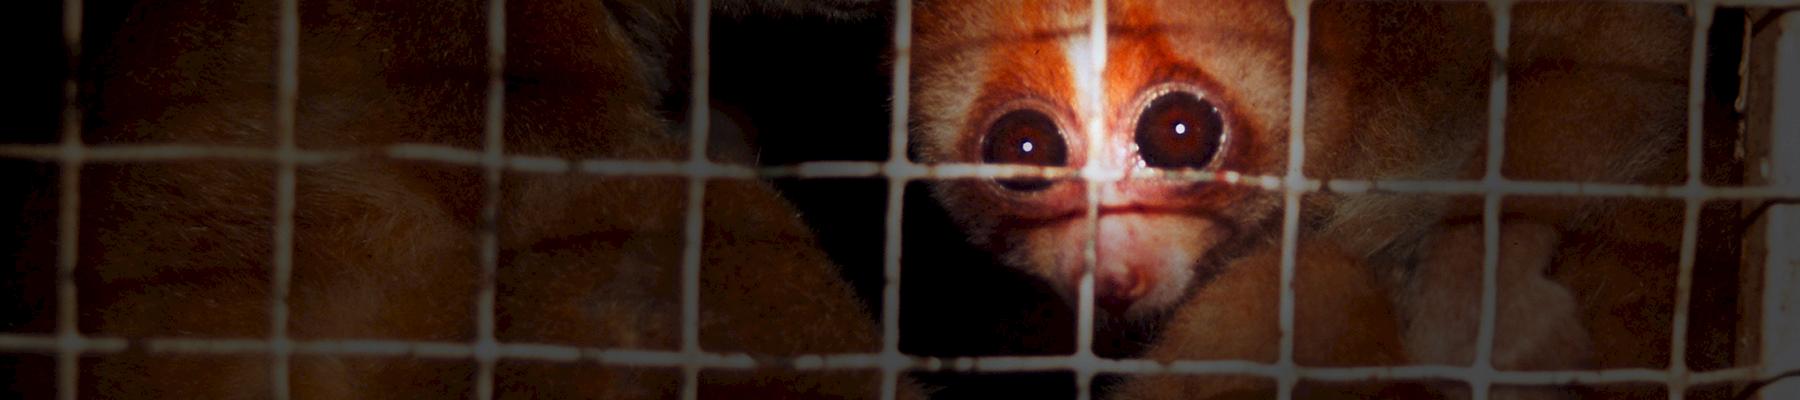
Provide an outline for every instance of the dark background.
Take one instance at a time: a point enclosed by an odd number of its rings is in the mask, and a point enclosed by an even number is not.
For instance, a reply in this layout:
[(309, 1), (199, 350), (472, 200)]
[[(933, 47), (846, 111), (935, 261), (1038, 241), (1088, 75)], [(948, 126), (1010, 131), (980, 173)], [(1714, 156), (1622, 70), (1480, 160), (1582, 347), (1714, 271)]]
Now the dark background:
[[(810, 18), (758, 17), (714, 20), (712, 40), (712, 96), (716, 107), (740, 112), (765, 165), (781, 165), (820, 160), (886, 161), (889, 156), (892, 81), (889, 48), (892, 38), (891, 18), (886, 14), (866, 20), (838, 21)], [(1074, 351), (1075, 316), (1062, 299), (1034, 279), (992, 262), (990, 254), (970, 246), (928, 192), (926, 183), (912, 183), (905, 190), (902, 235), (901, 351), (925, 356), (1032, 355), (1070, 354)], [(887, 181), (883, 179), (780, 179), (773, 183), (796, 206), (875, 316), (881, 308)], [(1075, 383), (1073, 373), (970, 374), (943, 373), (913, 374), (914, 379), (937, 389), (936, 398), (1074, 398)]]

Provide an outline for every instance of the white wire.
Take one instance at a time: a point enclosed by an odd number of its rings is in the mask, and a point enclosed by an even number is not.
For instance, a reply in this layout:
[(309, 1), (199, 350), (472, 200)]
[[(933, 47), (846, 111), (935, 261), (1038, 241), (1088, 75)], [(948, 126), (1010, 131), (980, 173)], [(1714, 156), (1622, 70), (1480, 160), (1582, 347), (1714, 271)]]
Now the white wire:
[(299, 41), (299, 21), (297, 0), (282, 0), (279, 4), (279, 26), (277, 86), (277, 96), (275, 100), (276, 164), (276, 202), (274, 212), (274, 228), (270, 300), (270, 368), (271, 398), (282, 400), (291, 397), (290, 372), (291, 347), (287, 335), (289, 314), (288, 299), (291, 288), (294, 238), (294, 215), (297, 198), (296, 144), (295, 131), (297, 108)]
[(1290, 100), (1289, 104), (1287, 174), (1282, 189), (1284, 198), (1281, 240), (1280, 244), (1278, 326), (1280, 333), (1277, 362), (1280, 374), (1276, 376), (1277, 399), (1284, 400), (1292, 399), (1299, 379), (1297, 366), (1294, 359), (1296, 290), (1293, 285), (1296, 272), (1301, 197), (1304, 192), (1304, 164), (1306, 155), (1305, 136), (1305, 122), (1309, 64), (1311, 0), (1288, 0), (1287, 9), (1293, 21), (1291, 56)]
[(1077, 283), (1076, 337), (1073, 370), (1076, 380), (1076, 396), (1078, 400), (1086, 400), (1092, 397), (1092, 381), (1097, 372), (1092, 366), (1099, 362), (1093, 350), (1096, 277), (1098, 259), (1100, 186), (1115, 181), (1108, 171), (1102, 171), (1098, 162), (1102, 153), (1099, 141), (1106, 137), (1104, 79), (1108, 56), (1108, 20), (1106, 0), (1091, 0), (1089, 10), (1088, 36), (1086, 60), (1091, 63), (1086, 70), (1087, 76), (1078, 78), (1093, 84), (1081, 87), (1082, 103), (1086, 105), (1085, 134), (1088, 139), (1086, 164), (1082, 169), (1086, 199), (1085, 216), (1089, 228), (1082, 249), (1083, 271)]
[(78, 325), (77, 286), (75, 280), (75, 272), (78, 265), (80, 188), (80, 171), (86, 158), (81, 136), (81, 114), (77, 73), (81, 56), (82, 26), (84, 8), (82, 0), (63, 0), (63, 43), (66, 55), (61, 122), (61, 143), (53, 147), (45, 146), (59, 163), (59, 177), (58, 250), (56, 272), (57, 312), (55, 347), (56, 355), (56, 388), (58, 399), (73, 400), (78, 397), (79, 359), (86, 346)]
[(484, 147), (479, 162), (483, 169), (483, 193), (478, 236), (478, 262), (481, 270), (479, 291), (476, 298), (476, 334), (473, 357), (477, 364), (475, 397), (480, 400), (488, 400), (494, 398), (498, 342), (496, 338), (496, 304), (499, 249), (498, 240), (499, 212), (505, 155), (504, 133), (506, 32), (507, 28), (506, 0), (489, 0), (486, 25), (487, 65), (487, 87), (484, 122)]
[[(690, 150), (687, 170), (689, 174), (684, 226), (684, 244), (681, 273), (681, 349), (686, 358), (695, 359), (705, 356), (700, 344), (699, 302), (706, 178), (696, 172), (708, 168), (707, 149), (710, 130), (710, 6), (710, 0), (693, 0), (691, 14), (691, 101), (689, 105)], [(695, 400), (698, 396), (700, 367), (684, 364), (681, 397), (685, 400)]]
[[(903, 226), (902, 211), (907, 180), (900, 177), (888, 176), (888, 182), (884, 228), (883, 272), (884, 280), (880, 318), (882, 333), (881, 359), (887, 361), (882, 363), (880, 394), (881, 400), (895, 400), (900, 392), (899, 378), (907, 361), (899, 349), (900, 331), (900, 307), (901, 259)], [(894, 75), (892, 79), (893, 102), (890, 117), (890, 153), (886, 169), (902, 169), (907, 162), (910, 91), (911, 33), (912, 9), (911, 0), (899, 0), (895, 2), (894, 61)], [(818, 168), (825, 171), (835, 170), (832, 165)], [(882, 170), (856, 172), (870, 172), (881, 174)]]

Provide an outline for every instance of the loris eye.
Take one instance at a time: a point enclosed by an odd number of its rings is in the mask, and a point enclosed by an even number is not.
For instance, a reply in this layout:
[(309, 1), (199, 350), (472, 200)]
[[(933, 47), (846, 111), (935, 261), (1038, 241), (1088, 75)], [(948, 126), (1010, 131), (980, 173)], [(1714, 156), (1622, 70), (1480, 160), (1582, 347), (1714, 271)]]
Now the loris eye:
[(1224, 124), (1217, 108), (1211, 103), (1192, 93), (1177, 91), (1165, 94), (1153, 100), (1142, 112), (1136, 124), (1135, 140), (1138, 145), (1140, 156), (1146, 165), (1157, 168), (1204, 168), (1210, 163), (1219, 149), (1224, 138)]
[[(1010, 111), (995, 121), (987, 131), (982, 143), (982, 162), (998, 164), (1016, 164), (1038, 166), (1064, 166), (1068, 163), (1067, 145), (1054, 120), (1043, 112), (1026, 109)], [(1003, 186), (1014, 191), (1036, 191), (1049, 187), (1051, 182), (1044, 179), (1004, 179), (997, 182)]]

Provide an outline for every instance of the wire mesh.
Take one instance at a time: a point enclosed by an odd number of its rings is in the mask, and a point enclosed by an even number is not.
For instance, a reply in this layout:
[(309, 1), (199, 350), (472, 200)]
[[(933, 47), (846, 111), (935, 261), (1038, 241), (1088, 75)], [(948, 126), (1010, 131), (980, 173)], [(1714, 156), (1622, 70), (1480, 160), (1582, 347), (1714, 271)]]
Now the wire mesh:
[[(1086, 399), (1096, 374), (1236, 374), (1275, 378), (1280, 399), (1292, 398), (1299, 380), (1446, 379), (1470, 383), (1475, 399), (1486, 399), (1493, 384), (1654, 383), (1667, 386), (1670, 399), (1683, 399), (1687, 387), (1768, 377), (1784, 373), (1757, 365), (1709, 371), (1690, 371), (1686, 363), (1686, 344), (1700, 208), (1708, 200), (1800, 199), (1800, 184), (1747, 187), (1711, 186), (1701, 181), (1702, 94), (1707, 40), (1715, 9), (1721, 6), (1797, 7), (1793, 0), (1661, 1), (1690, 5), (1694, 16), (1688, 97), (1687, 182), (1677, 185), (1520, 181), (1502, 177), (1507, 84), (1504, 60), (1510, 45), (1511, 0), (1487, 1), (1493, 14), (1494, 61), (1489, 96), (1486, 175), (1479, 181), (1316, 179), (1303, 174), (1306, 96), (1311, 0), (1289, 0), (1288, 7), (1293, 23), (1288, 166), (1284, 175), (1251, 175), (1232, 172), (1164, 171), (1122, 178), (1094, 169), (910, 162), (905, 152), (909, 145), (905, 123), (892, 124), (888, 160), (872, 162), (832, 161), (770, 167), (715, 163), (707, 158), (710, 2), (694, 0), (691, 19), (693, 64), (689, 158), (684, 161), (566, 159), (505, 153), (504, 146), (505, 0), (490, 0), (487, 21), (488, 78), (484, 148), (479, 151), (423, 144), (331, 151), (299, 149), (294, 143), (299, 27), (297, 0), (280, 2), (275, 148), (189, 145), (89, 146), (83, 143), (77, 76), (71, 72), (65, 84), (61, 143), (50, 145), (0, 145), (0, 157), (58, 162), (61, 167), (56, 329), (53, 335), (0, 334), (0, 351), (55, 353), (58, 398), (75, 399), (80, 356), (139, 351), (155, 354), (267, 354), (274, 399), (289, 397), (288, 364), (293, 355), (361, 355), (477, 360), (477, 399), (493, 398), (495, 363), (500, 360), (530, 360), (626, 366), (679, 367), (683, 373), (682, 398), (696, 399), (700, 370), (780, 367), (802, 370), (879, 369), (882, 399), (895, 398), (902, 373), (922, 371), (982, 372), (1075, 371), (1079, 398)], [(1097, 185), (1121, 179), (1179, 179), (1277, 191), (1283, 194), (1279, 356), (1276, 362), (1106, 359), (1093, 354), (1095, 230), (1087, 240), (1078, 302), (1077, 351), (1067, 356), (917, 357), (899, 351), (902, 201), (908, 181), (1003, 177), (1081, 177), (1087, 184), (1089, 222), (1097, 220)], [(204, 339), (94, 337), (77, 329), (76, 278), (81, 165), (92, 163), (148, 163), (197, 159), (222, 159), (270, 162), (278, 166), (269, 337)], [(293, 340), (288, 337), (287, 297), (292, 271), (297, 167), (376, 158), (425, 161), (483, 167), (485, 188), (479, 238), (482, 278), (477, 304), (478, 338), (472, 343), (365, 340)], [(787, 179), (864, 177), (887, 179), (880, 351), (876, 353), (820, 354), (775, 358), (706, 352), (699, 345), (700, 236), (706, 181), (714, 179)], [(601, 176), (686, 177), (688, 192), (681, 270), (681, 345), (678, 351), (645, 351), (496, 341), (494, 300), (498, 257), (496, 231), (500, 183), (504, 172), (575, 173)], [(1481, 311), (1475, 362), (1465, 366), (1309, 367), (1294, 363), (1294, 275), (1301, 196), (1317, 192), (1452, 194), (1481, 195), (1484, 199)], [(1669, 368), (1529, 372), (1496, 370), (1492, 363), (1495, 329), (1500, 206), (1505, 196), (1560, 195), (1678, 199), (1685, 203)], [(908, 120), (912, 2), (901, 0), (895, 6), (892, 121)], [(1092, 0), (1088, 25), (1089, 78), (1097, 82), (1106, 67), (1107, 0)], [(63, 26), (70, 71), (75, 71), (82, 39), (82, 0), (64, 0)], [(1084, 103), (1097, 110), (1103, 101), (1099, 89), (1087, 88)], [(1084, 128), (1093, 135), (1106, 128), (1095, 118)]]

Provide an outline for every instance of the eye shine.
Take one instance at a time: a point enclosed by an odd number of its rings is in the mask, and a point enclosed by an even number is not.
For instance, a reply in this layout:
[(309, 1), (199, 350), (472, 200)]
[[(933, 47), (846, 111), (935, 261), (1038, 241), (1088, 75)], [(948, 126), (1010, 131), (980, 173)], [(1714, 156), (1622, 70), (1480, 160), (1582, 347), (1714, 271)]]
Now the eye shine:
[[(1029, 109), (1021, 109), (1007, 113), (996, 120), (986, 132), (982, 146), (982, 163), (1038, 166), (1066, 166), (1068, 162), (1068, 148), (1061, 131), (1051, 117), (1042, 112)], [(1003, 179), (996, 181), (1008, 190), (1027, 192), (1042, 190), (1049, 187), (1052, 182), (1044, 179)]]
[(1209, 166), (1222, 144), (1224, 137), (1224, 122), (1216, 107), (1211, 103), (1192, 93), (1178, 91), (1162, 95), (1154, 100), (1142, 111), (1136, 125), (1135, 140), (1138, 146), (1140, 156), (1146, 166), (1169, 169), (1188, 168), (1200, 169)]
[[(933, 196), (973, 245), (1052, 289), (1075, 313), (1092, 312), (1092, 352), (1105, 358), (1279, 360), (1284, 336), (1295, 364), (1342, 366), (1468, 365), (1482, 349), (1495, 369), (1544, 371), (1671, 366), (1678, 293), (1737, 296), (1737, 287), (1717, 286), (1710, 293), (1680, 280), (1687, 222), (1680, 199), (1612, 198), (1578, 190), (1586, 182), (1677, 186), (1701, 172), (1685, 173), (1686, 161), (1733, 162), (1730, 157), (1685, 157), (1681, 150), (1726, 150), (1732, 140), (1687, 142), (1688, 91), (1705, 92), (1693, 58), (1741, 46), (1692, 41), (1700, 13), (1676, 5), (1553, 1), (1511, 5), (1507, 14), (1480, 3), (1107, 0), (1103, 2), (1029, 2), (1013, 0), (921, 0), (910, 47), (909, 121), (921, 162), (1079, 166), (1081, 174), (1054, 181), (944, 179), (930, 182)], [(1247, 378), (1196, 376), (1127, 376), (1109, 399), (1294, 397), (1299, 398), (1456, 398), (1475, 387), (1452, 382), (1342, 382), (1284, 387)], [(1655, 386), (1624, 388), (1489, 385), (1494, 398), (1651, 398), (1674, 392)], [(1721, 344), (1736, 340), (1738, 319), (1719, 309), (1719, 325), (1684, 331)], [(1551, 185), (1547, 193), (1499, 193), (1483, 176)], [(1732, 366), (1734, 351), (1689, 351)]]

